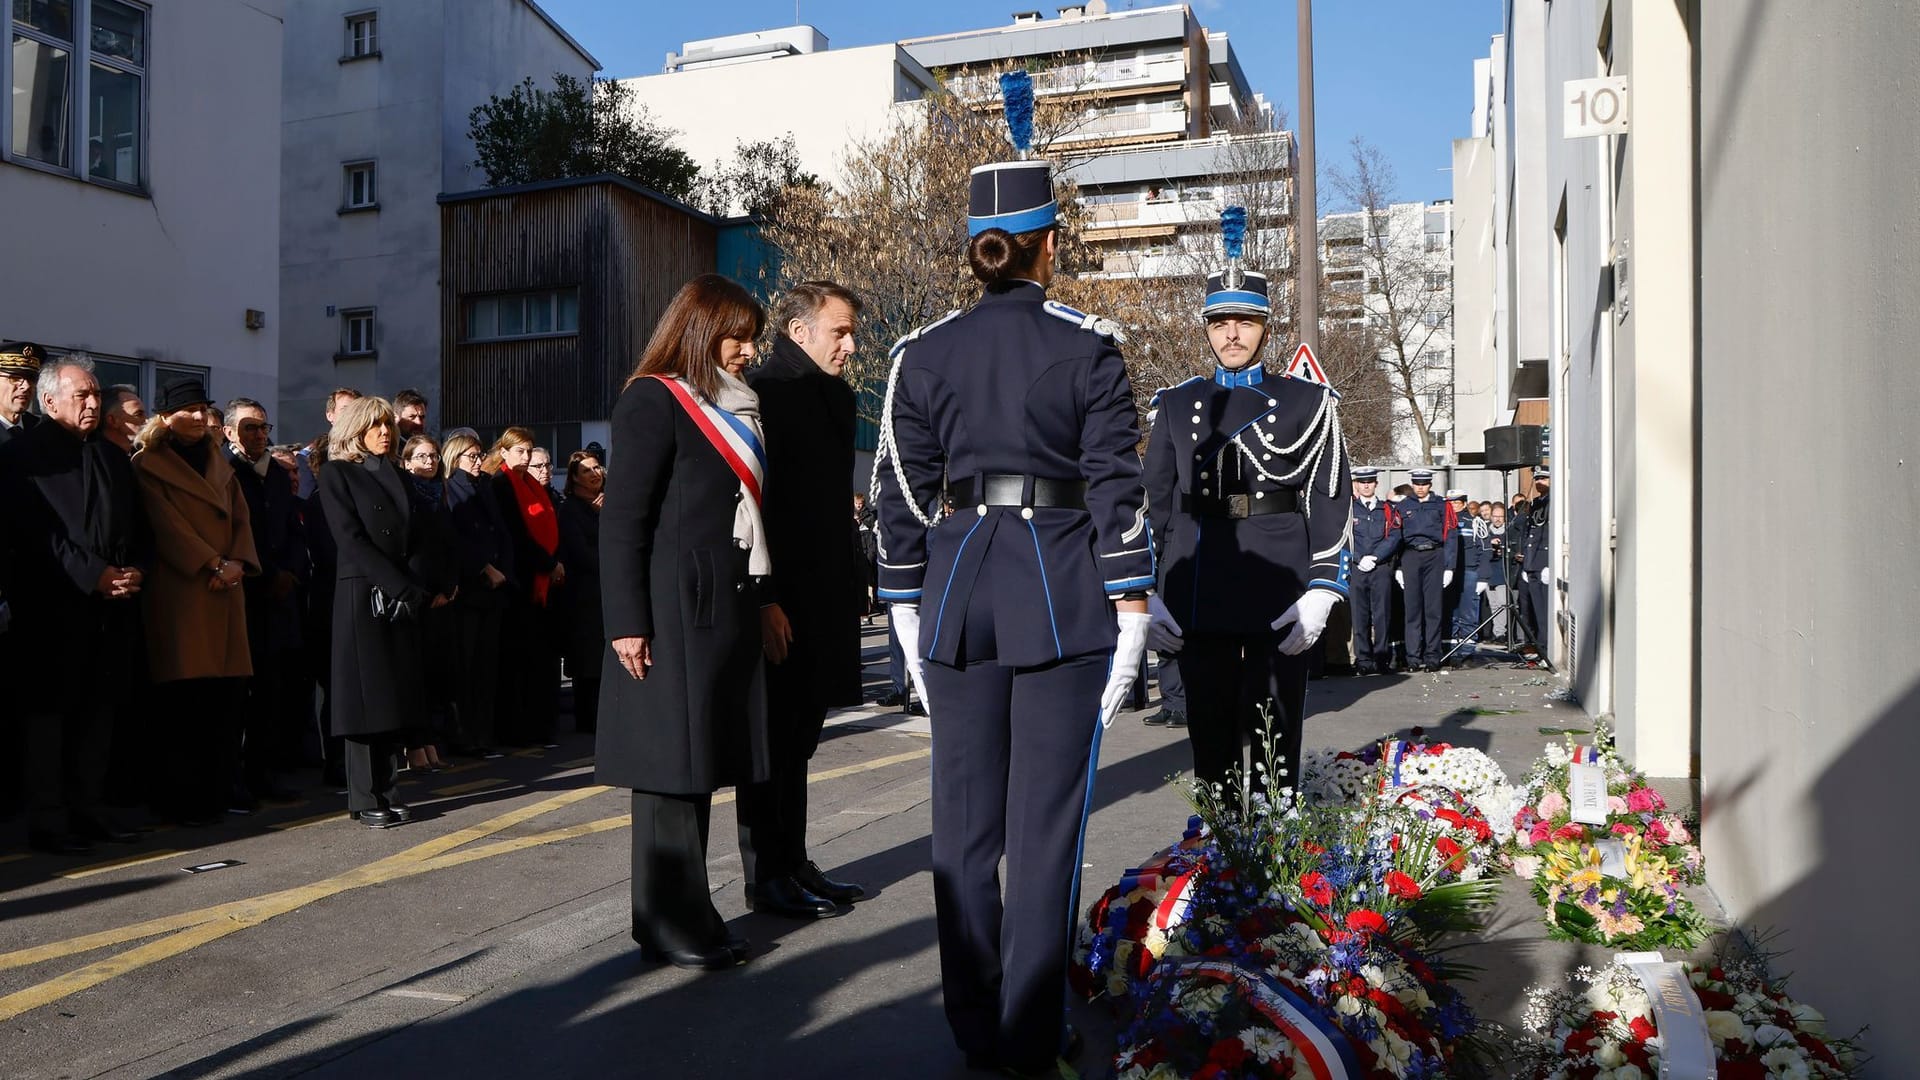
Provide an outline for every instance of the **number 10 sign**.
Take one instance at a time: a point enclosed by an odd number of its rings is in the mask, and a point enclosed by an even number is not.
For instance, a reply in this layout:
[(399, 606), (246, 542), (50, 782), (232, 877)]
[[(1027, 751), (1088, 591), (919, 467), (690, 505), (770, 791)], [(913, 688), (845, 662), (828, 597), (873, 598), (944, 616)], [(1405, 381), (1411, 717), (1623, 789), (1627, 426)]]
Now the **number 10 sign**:
[(1564, 85), (1563, 100), (1564, 110), (1563, 128), (1566, 139), (1628, 133), (1629, 128), (1630, 104), (1628, 81), (1624, 75), (1581, 80), (1569, 80)]

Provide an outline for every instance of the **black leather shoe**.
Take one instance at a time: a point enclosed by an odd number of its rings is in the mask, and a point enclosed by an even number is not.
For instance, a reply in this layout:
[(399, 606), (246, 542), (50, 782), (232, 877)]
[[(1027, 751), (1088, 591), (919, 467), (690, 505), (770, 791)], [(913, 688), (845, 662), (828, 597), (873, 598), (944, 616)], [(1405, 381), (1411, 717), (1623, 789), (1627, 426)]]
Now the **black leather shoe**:
[(906, 700), (905, 695), (901, 693), (890, 693), (877, 698), (874, 704), (883, 708), (893, 708), (902, 706)]
[(94, 845), (82, 837), (69, 833), (40, 833), (29, 835), (29, 846), (35, 850), (47, 853), (68, 855), (94, 852)]
[(1147, 726), (1166, 726), (1170, 717), (1169, 711), (1164, 708), (1156, 712), (1142, 717), (1141, 722)]
[(130, 844), (137, 843), (141, 837), (140, 833), (127, 829), (95, 817), (75, 823), (74, 834), (86, 840), (101, 841), (118, 844)]
[(665, 962), (679, 968), (703, 970), (722, 970), (741, 965), (744, 961), (744, 955), (736, 953), (726, 943), (702, 949), (667, 949), (643, 942), (640, 949), (643, 959), (656, 962)]
[(923, 704), (916, 700), (905, 705), (902, 710), (905, 715), (916, 717), (926, 717), (927, 713)]
[(413, 821), (413, 815), (410, 807), (402, 804), (389, 804), (385, 809), (401, 823)]
[(782, 917), (807, 920), (833, 917), (846, 913), (844, 909), (830, 900), (811, 892), (791, 876), (771, 879), (748, 886), (746, 890), (746, 905), (749, 910)]
[(867, 891), (861, 886), (848, 882), (836, 881), (827, 877), (814, 862), (808, 860), (792, 877), (807, 891), (838, 904), (851, 904), (867, 898)]
[[(1062, 1047), (1055, 1061), (1029, 1069), (1011, 1065), (1000, 1066), (1004, 1075), (1022, 1080), (1039, 1080), (1073, 1074), (1063, 1071), (1063, 1066), (1070, 1066), (1078, 1060), (1084, 1049), (1084, 1039), (1073, 1025), (1066, 1025)], [(969, 1067), (973, 1059), (969, 1056)]]
[(391, 809), (381, 808), (353, 812), (353, 818), (366, 827), (382, 829), (391, 827), (402, 823), (403, 819), (396, 815)]

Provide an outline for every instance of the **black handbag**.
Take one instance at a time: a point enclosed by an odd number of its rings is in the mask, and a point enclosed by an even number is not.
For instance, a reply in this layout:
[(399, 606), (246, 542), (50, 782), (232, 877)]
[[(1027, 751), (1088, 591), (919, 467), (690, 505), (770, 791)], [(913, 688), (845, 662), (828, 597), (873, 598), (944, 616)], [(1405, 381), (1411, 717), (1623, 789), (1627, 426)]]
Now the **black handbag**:
[(378, 620), (396, 623), (411, 621), (417, 617), (419, 612), (417, 604), (388, 595), (376, 584), (371, 590), (370, 597), (371, 614)]

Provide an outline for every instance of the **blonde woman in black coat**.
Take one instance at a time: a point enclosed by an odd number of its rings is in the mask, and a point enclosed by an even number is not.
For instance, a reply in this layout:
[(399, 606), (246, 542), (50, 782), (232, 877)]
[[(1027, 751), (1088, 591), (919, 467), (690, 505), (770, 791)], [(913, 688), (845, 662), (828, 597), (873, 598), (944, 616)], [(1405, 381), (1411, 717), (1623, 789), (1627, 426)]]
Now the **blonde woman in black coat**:
[[(424, 613), (449, 602), (413, 569), (418, 537), (413, 527), (408, 480), (395, 462), (396, 417), (385, 399), (364, 396), (339, 408), (329, 439), (328, 465), (320, 474), (317, 488), (339, 552), (332, 639), (332, 729), (345, 739), (350, 812), (364, 825), (381, 829), (410, 820), (410, 809), (392, 801), (393, 760), (408, 732), (426, 712)], [(400, 605), (384, 615), (375, 612), (376, 590), (387, 605)]]
[[(757, 400), (737, 374), (752, 357), (764, 316), (757, 302), (741, 287), (717, 275), (703, 275), (684, 286), (670, 304), (613, 410), (610, 432), (617, 465), (609, 475), (599, 524), (603, 612), (611, 653), (605, 654), (597, 744), (598, 781), (633, 790), (632, 931), (645, 956), (692, 968), (724, 968), (745, 961), (747, 942), (730, 936), (709, 895), (706, 849), (712, 791), (768, 778), (767, 726), (757, 580), (771, 570), (758, 513), (759, 489), (734, 470), (759, 445)], [(745, 450), (721, 452), (707, 434)]]

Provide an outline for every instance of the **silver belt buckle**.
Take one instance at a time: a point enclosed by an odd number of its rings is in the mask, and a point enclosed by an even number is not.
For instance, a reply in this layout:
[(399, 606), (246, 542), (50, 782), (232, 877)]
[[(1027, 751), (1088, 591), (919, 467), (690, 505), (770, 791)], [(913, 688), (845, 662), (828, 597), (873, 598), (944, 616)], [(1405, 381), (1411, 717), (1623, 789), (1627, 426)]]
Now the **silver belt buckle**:
[(1250, 497), (1245, 494), (1234, 494), (1227, 497), (1228, 516), (1232, 518), (1244, 519), (1250, 516)]

